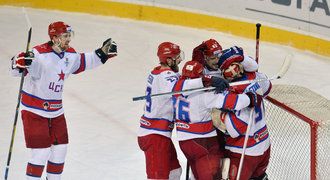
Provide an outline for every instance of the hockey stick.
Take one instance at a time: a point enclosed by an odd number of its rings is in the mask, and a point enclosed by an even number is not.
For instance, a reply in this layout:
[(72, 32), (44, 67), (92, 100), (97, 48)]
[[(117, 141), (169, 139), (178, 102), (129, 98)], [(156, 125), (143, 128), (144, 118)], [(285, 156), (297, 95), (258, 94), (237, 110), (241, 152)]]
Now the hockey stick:
[[(16, 128), (19, 111), (19, 108), (21, 100), (21, 93), (24, 81), (24, 77), (25, 71), (23, 71), (21, 77), (19, 89), (17, 104), (16, 109), (13, 126), (12, 132), (10, 145), (8, 154), (6, 168), (5, 172), (4, 179), (7, 180), (8, 176), (10, 163), (11, 159), (11, 156), (13, 148), (14, 140), (16, 132)], [(22, 9), (28, 24), (29, 29), (28, 32), (28, 38), (27, 42), (26, 51), (24, 52), (28, 53), (31, 40), (32, 30), (32, 26), (30, 22), (29, 18), (26, 12), (24, 6)]]
[(190, 166), (188, 161), (187, 159), (186, 168), (186, 175), (185, 180), (189, 180), (189, 172)]
[[(290, 66), (291, 62), (292, 56), (290, 53), (289, 55), (287, 55), (283, 63), (279, 72), (275, 75), (270, 78), (264, 78), (260, 79), (248, 80), (241, 81), (229, 83), (230, 86), (234, 86), (247, 84), (265, 81), (269, 81), (282, 78), (282, 77), (287, 71)], [(146, 96), (133, 97), (133, 101), (143, 100), (147, 98), (163, 96), (171, 96), (176, 94), (180, 94), (186, 92), (197, 92), (207, 90), (213, 90), (216, 88), (214, 87), (198, 87), (200, 88), (185, 89), (187, 90), (168, 92), (164, 93), (154, 94)]]
[(244, 141), (243, 148), (241, 156), (238, 170), (236, 179), (239, 180), (240, 178), (241, 173), (244, 160), (245, 153), (248, 139), (249, 134), (253, 118), (254, 110), (255, 109), (251, 109), (250, 116), (249, 115), (249, 120), (247, 128), (245, 135)]
[(258, 23), (256, 25), (256, 54), (255, 59), (258, 64), (259, 61), (259, 46), (260, 32), (261, 25), (262, 24)]
[[(244, 158), (247, 145), (248, 138), (249, 134), (253, 119), (254, 119), (253, 114), (254, 116), (254, 109), (251, 109), (248, 125), (245, 135), (243, 147), (241, 156), (239, 166), (237, 175), (237, 179), (239, 180), (240, 178), (241, 173), (244, 161)], [(287, 71), (290, 66), (292, 58), (293, 58), (292, 54), (288, 54), (290, 55), (287, 55), (285, 60), (283, 64), (281, 69), (275, 77), (274, 75), (274, 79), (279, 79), (283, 77)]]
[(222, 161), (222, 172), (221, 170), (222, 174), (222, 180), (229, 180), (229, 176), (230, 164), (230, 158), (223, 158)]

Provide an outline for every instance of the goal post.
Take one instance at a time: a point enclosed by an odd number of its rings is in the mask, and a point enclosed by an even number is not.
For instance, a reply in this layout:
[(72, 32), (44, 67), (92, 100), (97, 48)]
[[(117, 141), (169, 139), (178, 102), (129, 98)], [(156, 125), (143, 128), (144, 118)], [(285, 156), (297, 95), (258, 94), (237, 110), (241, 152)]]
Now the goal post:
[(272, 146), (270, 163), (267, 172), (271, 179), (297, 179), (324, 180), (330, 176), (330, 101), (306, 88), (292, 85), (274, 85), (272, 90), (265, 103), (267, 124), (269, 129)]

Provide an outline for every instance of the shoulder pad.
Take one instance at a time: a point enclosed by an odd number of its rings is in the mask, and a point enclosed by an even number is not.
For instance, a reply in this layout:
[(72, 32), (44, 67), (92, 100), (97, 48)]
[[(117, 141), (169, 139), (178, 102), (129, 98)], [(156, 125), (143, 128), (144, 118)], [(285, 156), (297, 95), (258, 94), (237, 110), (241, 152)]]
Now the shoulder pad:
[(52, 52), (52, 48), (51, 47), (48, 43), (45, 43), (34, 47), (35, 50), (41, 54), (43, 53), (47, 53)]
[(69, 47), (66, 51), (66, 52), (71, 53), (76, 53), (75, 49), (71, 47)]
[(154, 68), (151, 73), (151, 74), (156, 75), (163, 73), (161, 72), (166, 72), (167, 70), (167, 74), (171, 74), (174, 73), (173, 70), (169, 69), (171, 68), (160, 69), (160, 66), (159, 66), (155, 68)]

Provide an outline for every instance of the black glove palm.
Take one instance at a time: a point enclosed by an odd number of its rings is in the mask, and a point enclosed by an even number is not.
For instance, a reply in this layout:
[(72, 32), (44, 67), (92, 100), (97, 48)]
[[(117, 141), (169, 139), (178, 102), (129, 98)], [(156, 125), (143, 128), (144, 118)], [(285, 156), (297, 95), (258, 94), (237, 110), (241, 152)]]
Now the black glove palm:
[(100, 58), (102, 63), (104, 63), (110, 58), (117, 56), (117, 44), (110, 38), (103, 42), (102, 47), (96, 50), (95, 51), (96, 55)]
[(110, 38), (108, 39), (107, 40), (103, 42), (102, 49), (104, 49), (104, 52), (108, 55), (117, 55), (117, 44)]
[(229, 88), (229, 82), (228, 84), (227, 80), (224, 79), (219, 77), (211, 77), (211, 86), (214, 87), (215, 87), (215, 93), (221, 93), (228, 88)]

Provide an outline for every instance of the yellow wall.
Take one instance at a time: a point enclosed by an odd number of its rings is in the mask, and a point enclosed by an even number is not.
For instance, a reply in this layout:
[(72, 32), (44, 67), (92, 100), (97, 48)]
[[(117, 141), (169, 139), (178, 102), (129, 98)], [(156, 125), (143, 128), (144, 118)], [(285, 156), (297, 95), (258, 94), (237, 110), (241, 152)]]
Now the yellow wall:
[[(187, 26), (197, 28), (205, 28), (228, 33), (253, 39), (255, 36), (255, 24), (229, 19), (194, 13), (157, 7), (116, 2), (97, 0), (17, 0), (0, 0), (0, 5), (22, 6), (36, 8), (74, 12), (78, 12), (127, 18), (171, 24)], [(279, 44), (292, 46), (298, 49), (310, 51), (325, 56), (330, 56), (330, 41), (314, 37), (291, 32), (266, 26), (262, 26), (262, 41), (266, 41)]]

